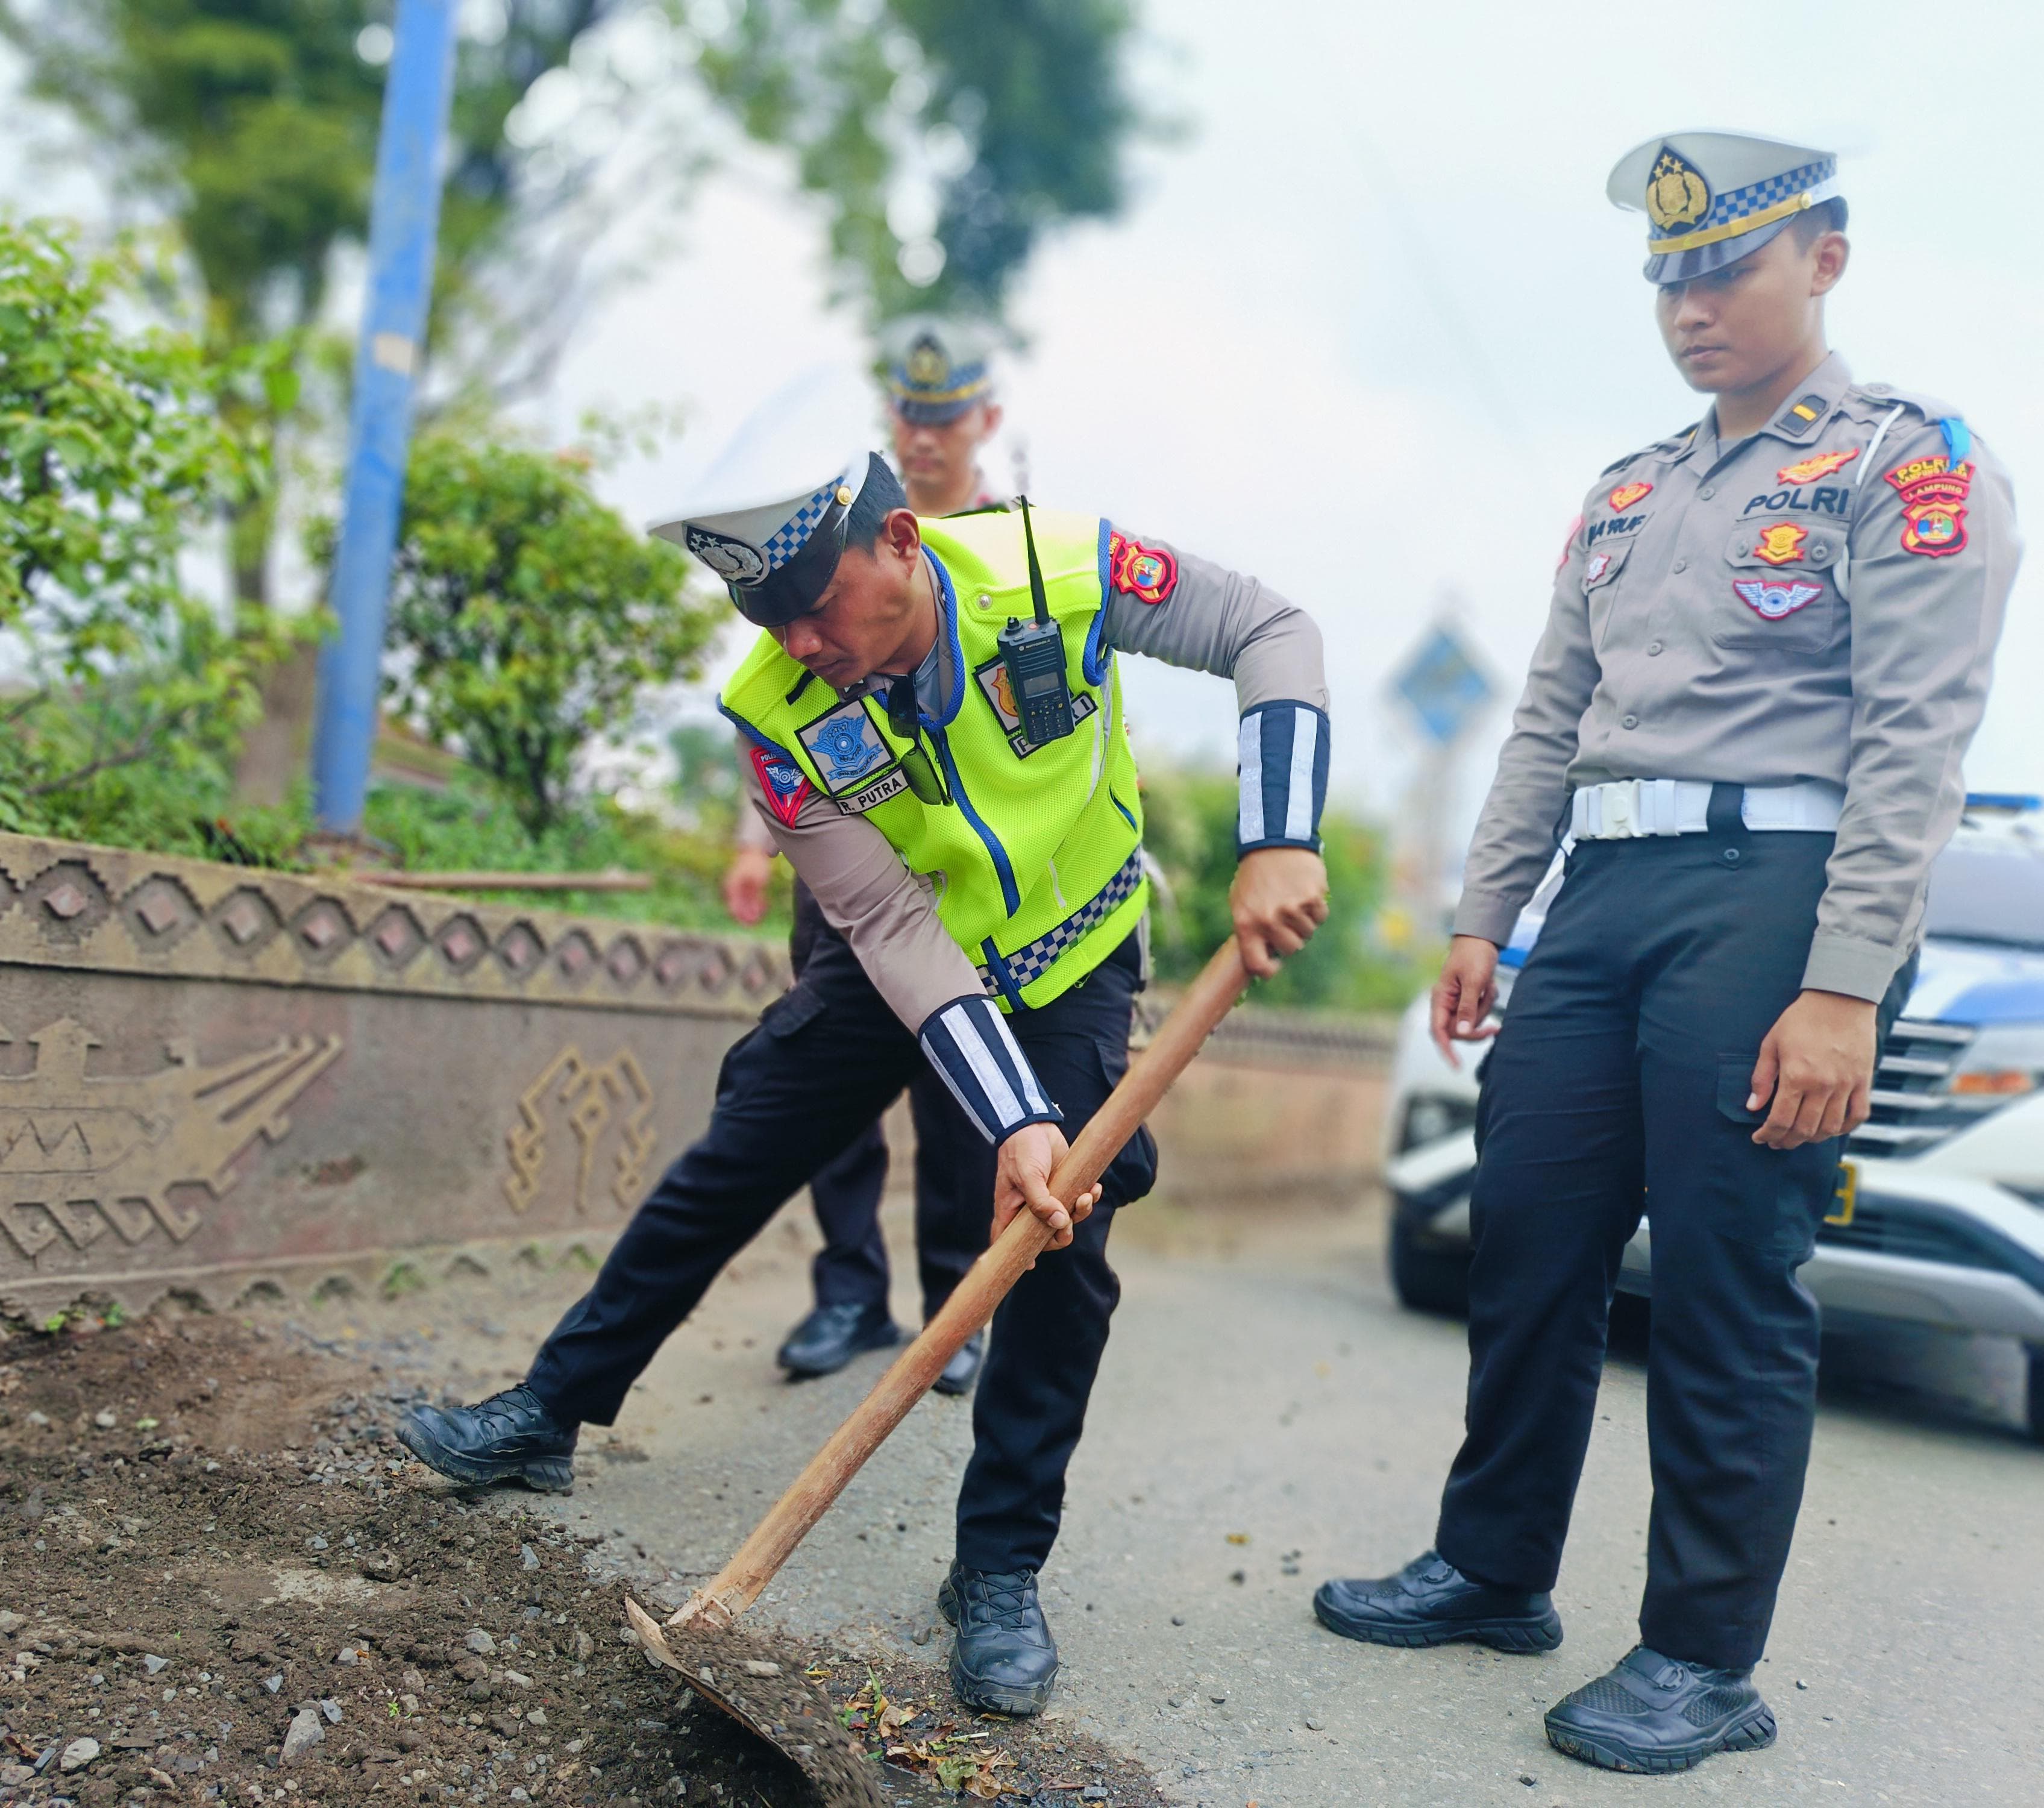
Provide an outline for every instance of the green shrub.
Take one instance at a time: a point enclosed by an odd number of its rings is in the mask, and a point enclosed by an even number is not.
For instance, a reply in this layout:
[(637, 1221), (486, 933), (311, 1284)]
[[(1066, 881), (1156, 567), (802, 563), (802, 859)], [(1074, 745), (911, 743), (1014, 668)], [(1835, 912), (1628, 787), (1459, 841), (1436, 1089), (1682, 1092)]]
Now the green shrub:
[[(366, 833), (392, 848), (396, 860), (409, 870), (572, 872), (616, 868), (646, 874), (654, 883), (648, 891), (620, 893), (567, 891), (489, 892), (486, 901), (726, 932), (735, 929), (723, 906), (719, 883), (730, 852), (729, 833), (670, 826), (648, 814), (629, 810), (606, 797), (571, 799), (538, 835), (529, 831), (509, 801), (478, 775), (436, 792), (405, 785), (378, 784), (371, 791), (363, 819)], [(785, 934), (789, 924), (785, 883), (776, 891), (774, 910), (757, 933)]]
[[(411, 452), (387, 620), (386, 693), (392, 706), (435, 741), (459, 745), (470, 762), (500, 784), (530, 833), (542, 837), (563, 816), (577, 756), (594, 739), (624, 734), (648, 687), (697, 675), (699, 657), (722, 619), (722, 607), (688, 594), (689, 563), (678, 548), (644, 536), (594, 496), (586, 460), (480, 437), (452, 425), (421, 437)], [(315, 552), (330, 555), (333, 529), (327, 523), (315, 529)]]
[[(1159, 979), (1174, 984), (1190, 979), (1232, 930), (1228, 893), (1236, 868), (1237, 782), (1233, 774), (1177, 769), (1147, 759), (1143, 764), (1147, 846), (1164, 871), (1168, 888), (1153, 909), (1153, 952)], [(1258, 983), (1252, 997), (1259, 1004), (1370, 1010), (1399, 1010), (1418, 990), (1424, 975), (1410, 963), (1387, 957), (1371, 944), (1367, 932), (1383, 901), (1387, 873), (1381, 835), (1374, 826), (1331, 804), (1321, 825), (1330, 887), (1330, 918), (1301, 953), (1287, 960), (1277, 978)]]
[(253, 615), (236, 619), (190, 588), (180, 565), (194, 527), (252, 494), (263, 467), (256, 444), (222, 420), (222, 396), (260, 375), (260, 360), (212, 365), (192, 338), (166, 330), (123, 330), (116, 317), (133, 310), (142, 272), (129, 252), (83, 258), (64, 230), (47, 222), (0, 223), (0, 625), (22, 648), (26, 684), (0, 714), (0, 827), (106, 840), (142, 789), (166, 785), (209, 811), (221, 799), (242, 730), (259, 714), (259, 673), (287, 644), (283, 629)]

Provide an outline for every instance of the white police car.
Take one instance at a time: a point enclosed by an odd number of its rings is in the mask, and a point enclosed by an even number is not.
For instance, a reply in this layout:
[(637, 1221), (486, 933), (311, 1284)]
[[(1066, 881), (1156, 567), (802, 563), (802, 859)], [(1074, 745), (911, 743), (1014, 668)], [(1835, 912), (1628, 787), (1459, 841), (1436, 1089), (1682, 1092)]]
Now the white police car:
[[(1801, 1275), (1830, 1319), (1891, 1320), (2019, 1338), (2029, 1349), (2028, 1416), (2033, 1433), (2044, 1440), (2044, 810), (2034, 797), (1976, 796), (1933, 871), (1919, 975), (1906, 1008), (1881, 1049), (1868, 1122), (1849, 1140), (1837, 1203)], [(1401, 1300), (1416, 1309), (1458, 1313), (1466, 1307), (1477, 1050), (1451, 1069), (1431, 1043), (1424, 996), (1401, 1021), (1387, 1121), (1386, 1176), (1393, 1198), (1390, 1273)], [(1500, 1010), (1559, 881), (1558, 867), (1523, 916), (1500, 964)], [(1626, 1252), (1621, 1288), (1650, 1292), (1650, 1225), (1643, 1225)]]

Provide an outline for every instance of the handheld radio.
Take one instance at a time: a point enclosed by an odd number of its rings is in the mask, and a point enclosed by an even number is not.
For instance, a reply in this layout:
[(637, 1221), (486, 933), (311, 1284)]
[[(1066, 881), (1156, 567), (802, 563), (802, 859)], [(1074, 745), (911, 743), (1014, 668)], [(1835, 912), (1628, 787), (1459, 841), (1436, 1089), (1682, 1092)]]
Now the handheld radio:
[(997, 642), (1024, 736), (1032, 744), (1039, 744), (1072, 734), (1075, 725), (1060, 625), (1051, 617), (1035, 543), (1028, 499), (1023, 496), (1017, 499), (1023, 521), (1034, 616), (1026, 623), (1011, 617)]

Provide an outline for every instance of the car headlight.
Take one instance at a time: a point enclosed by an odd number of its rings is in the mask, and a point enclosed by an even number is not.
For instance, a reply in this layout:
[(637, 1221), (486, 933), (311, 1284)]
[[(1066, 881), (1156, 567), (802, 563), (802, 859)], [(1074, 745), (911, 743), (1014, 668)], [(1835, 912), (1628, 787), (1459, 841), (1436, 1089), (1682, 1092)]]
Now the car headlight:
[(2044, 1025), (2027, 1023), (1984, 1027), (1958, 1060), (1948, 1080), (1947, 1091), (1955, 1096), (2011, 1099), (2044, 1088)]

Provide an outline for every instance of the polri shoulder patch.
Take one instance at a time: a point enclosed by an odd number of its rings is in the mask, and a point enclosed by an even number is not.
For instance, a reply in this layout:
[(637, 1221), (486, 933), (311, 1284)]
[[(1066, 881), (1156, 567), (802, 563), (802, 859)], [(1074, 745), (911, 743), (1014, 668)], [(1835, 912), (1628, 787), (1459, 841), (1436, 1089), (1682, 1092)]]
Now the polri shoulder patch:
[(1147, 606), (1157, 606), (1166, 601), (1174, 589), (1178, 573), (1174, 557), (1167, 548), (1149, 547), (1124, 535), (1118, 530), (1110, 531), (1108, 578), (1112, 589), (1133, 596)]
[(1576, 536), (1582, 530), (1585, 522), (1585, 516), (1579, 512), (1570, 522), (1555, 563), (1554, 571), (1558, 576), (1567, 563), (1574, 548)]
[(778, 752), (755, 747), (750, 754), (767, 803), (779, 820), (792, 827), (813, 790), (806, 776), (793, 760)]
[(1885, 481), (1896, 490), (1904, 509), (1901, 544), (1905, 552), (1927, 557), (1945, 556), (1961, 551), (1967, 544), (1964, 515), (1975, 467), (1969, 462), (1954, 464), (1949, 452), (1911, 460), (1885, 473)]

